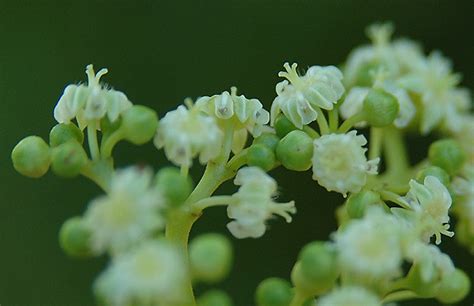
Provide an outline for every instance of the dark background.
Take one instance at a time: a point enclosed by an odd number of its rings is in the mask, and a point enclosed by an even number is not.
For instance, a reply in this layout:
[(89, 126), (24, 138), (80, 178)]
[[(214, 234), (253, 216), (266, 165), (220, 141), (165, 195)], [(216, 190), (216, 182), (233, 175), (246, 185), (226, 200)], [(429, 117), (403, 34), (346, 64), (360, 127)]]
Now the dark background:
[[(473, 1), (326, 1), (292, 0), (191, 1), (10, 1), (0, 0), (0, 305), (92, 305), (91, 283), (106, 263), (106, 259), (74, 260), (65, 256), (58, 247), (57, 232), (65, 219), (83, 212), (89, 200), (101, 193), (96, 186), (82, 178), (66, 180), (48, 174), (41, 180), (28, 179), (14, 172), (10, 160), (10, 150), (22, 138), (33, 133), (47, 139), (50, 128), (54, 125), (52, 110), (66, 84), (85, 80), (84, 67), (91, 62), (96, 68), (109, 67), (109, 74), (103, 80), (124, 91), (132, 102), (152, 106), (161, 115), (174, 108), (186, 98), (219, 93), (235, 84), (247, 97), (258, 97), (268, 107), (275, 95), (274, 87), (278, 79), (277, 75), (285, 61), (298, 62), (302, 68), (315, 65), (341, 64), (353, 47), (366, 41), (363, 30), (370, 22), (392, 20), (396, 25), (397, 35), (405, 35), (422, 42), (427, 50), (438, 48), (454, 60), (455, 69), (464, 75), (463, 85), (474, 88)], [(308, 173), (300, 174), (277, 169), (273, 174), (280, 183), (281, 201), (296, 199), (298, 213), (291, 224), (286, 224), (282, 219), (271, 222), (270, 228), (262, 239), (234, 240), (236, 260), (233, 271), (228, 280), (217, 286), (227, 290), (233, 296), (236, 306), (252, 306), (255, 285), (265, 277), (278, 276), (287, 278), (299, 250), (308, 241), (326, 238), (336, 227), (333, 211), (343, 200), (335, 193), (329, 194), (317, 186)], [(156, 151), (151, 144), (142, 147), (120, 144), (116, 151), (118, 165), (147, 162), (157, 168), (166, 163), (162, 153)], [(231, 237), (224, 228), (228, 220), (224, 209), (215, 208), (206, 213), (193, 229), (192, 236), (200, 232), (220, 231)], [(473, 276), (472, 257), (452, 239), (444, 237), (442, 248), (453, 257), (456, 264)], [(411, 138), (413, 159), (426, 154), (426, 142)], [(404, 305), (437, 305), (434, 300), (410, 302)], [(461, 305), (471, 305), (474, 300), (472, 293)], [(233, 192), (231, 185), (225, 185), (222, 192)], [(198, 180), (199, 168), (192, 172)]]

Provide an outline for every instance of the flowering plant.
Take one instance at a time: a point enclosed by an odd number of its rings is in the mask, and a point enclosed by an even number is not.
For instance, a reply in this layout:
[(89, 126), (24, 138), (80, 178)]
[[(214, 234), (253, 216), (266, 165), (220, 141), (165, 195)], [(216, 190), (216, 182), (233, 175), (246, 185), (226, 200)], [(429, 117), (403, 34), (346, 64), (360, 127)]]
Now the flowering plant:
[[(218, 234), (203, 234), (188, 242), (192, 226), (208, 208), (226, 205), (229, 219), (228, 230), (236, 239), (259, 238), (265, 234), (270, 219), (279, 216), (289, 223), (296, 212), (295, 202), (277, 203), (277, 183), (267, 172), (280, 166), (292, 171), (312, 171), (315, 182), (329, 191), (340, 193), (346, 200), (337, 210), (338, 228), (327, 241), (313, 241), (302, 249), (291, 272), (291, 281), (275, 278), (265, 279), (256, 289), (255, 298), (257, 306), (348, 305), (381, 305), (413, 298), (435, 298), (443, 303), (453, 303), (462, 300), (470, 291), (470, 280), (437, 245), (456, 234), (459, 242), (474, 252), (474, 126), (469, 90), (458, 86), (461, 77), (451, 71), (451, 62), (436, 51), (426, 56), (417, 44), (408, 40), (391, 40), (391, 24), (374, 24), (367, 29), (371, 44), (355, 48), (342, 67), (315, 65), (300, 73), (296, 64), (285, 63), (279, 76), (286, 79), (276, 85), (276, 96), (268, 113), (259, 100), (239, 95), (235, 87), (216, 95), (189, 99), (160, 119), (152, 109), (131, 103), (125, 94), (100, 83), (107, 69), (95, 72), (92, 65), (86, 66), (87, 84), (67, 85), (53, 112), (58, 124), (51, 129), (48, 144), (38, 136), (25, 137), (12, 151), (14, 168), (27, 177), (41, 177), (50, 169), (61, 177), (86, 176), (102, 188), (105, 194), (91, 201), (83, 215), (70, 218), (61, 226), (59, 243), (67, 254), (77, 257), (108, 255), (111, 261), (92, 285), (99, 304), (114, 305), (204, 306), (233, 304), (224, 291), (211, 290), (195, 298), (192, 284), (199, 282), (214, 284), (224, 279), (232, 267), (232, 247), (227, 238)], [(139, 146), (152, 140), (174, 166), (161, 168), (156, 174), (152, 168), (132, 166), (115, 170), (113, 151), (116, 144), (124, 140)], [(409, 164), (403, 136), (409, 133), (433, 134), (441, 137), (430, 145), (427, 158), (415, 165)], [(231, 179), (239, 189), (232, 195), (215, 195), (216, 188)], [(207, 167), (196, 186), (188, 172), (196, 161)], [(459, 220), (453, 231), (449, 219), (453, 213)], [(84, 147), (84, 132), (87, 137), (88, 155)], [(368, 127), (369, 141), (362, 133)]]

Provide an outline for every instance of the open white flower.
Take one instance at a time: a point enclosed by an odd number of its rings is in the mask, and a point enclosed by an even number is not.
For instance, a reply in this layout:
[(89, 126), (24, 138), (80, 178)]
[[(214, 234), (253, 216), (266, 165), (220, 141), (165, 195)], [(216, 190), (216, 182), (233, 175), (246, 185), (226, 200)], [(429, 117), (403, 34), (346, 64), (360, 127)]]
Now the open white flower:
[(254, 137), (258, 137), (262, 133), (264, 125), (269, 122), (269, 113), (263, 107), (262, 103), (257, 99), (249, 99), (242, 95), (237, 95), (237, 88), (232, 86), (231, 92), (225, 91), (219, 95), (215, 95), (210, 97), (206, 96), (199, 98), (196, 102), (196, 107), (208, 114), (222, 120), (233, 120), (236, 130), (247, 129)]
[(160, 120), (156, 136), (155, 135), (154, 143), (158, 149), (164, 148), (165, 153), (168, 159), (177, 165), (191, 167), (193, 158), (199, 155), (199, 160), (202, 165), (214, 158), (219, 154), (222, 142), (223, 134), (217, 124), (215, 118), (202, 112), (188, 100), (188, 108), (182, 105), (175, 110), (169, 112)]
[(125, 253), (113, 258), (111, 265), (99, 276), (94, 285), (95, 293), (108, 305), (118, 306), (135, 305), (155, 305), (159, 306), (176, 305), (181, 305), (184, 294), (183, 291), (188, 273), (185, 262), (177, 248), (162, 239), (155, 241), (147, 241), (131, 252)]
[(379, 158), (367, 161), (365, 154), (367, 149), (362, 147), (368, 142), (363, 135), (357, 135), (355, 130), (345, 134), (328, 134), (314, 140), (314, 148), (312, 161), (313, 165), (313, 179), (317, 180), (320, 185), (324, 187), (329, 191), (336, 191), (346, 196), (348, 192), (359, 192), (365, 184), (367, 179), (367, 175), (372, 175), (377, 173), (377, 169)]
[(278, 113), (283, 112), (288, 119), (297, 127), (299, 128), (316, 120), (317, 116), (316, 108), (331, 110), (343, 94), (345, 90), (341, 81), (343, 76), (340, 70), (334, 66), (313, 66), (308, 69), (305, 75), (301, 76), (296, 72), (297, 64), (295, 63), (290, 67), (289, 63), (283, 64), (287, 72), (280, 72), (278, 75), (287, 79), (277, 84), (276, 87), (277, 96), (272, 103), (271, 111), (272, 125)]
[(151, 168), (140, 169), (136, 167), (131, 167), (120, 171), (113, 177), (109, 194), (98, 198), (91, 202), (84, 216), (84, 222), (91, 232), (91, 248), (96, 254), (100, 254), (105, 251), (109, 251), (114, 254), (124, 251), (150, 237), (159, 230), (164, 227), (164, 219), (161, 214), (161, 210), (164, 204), (164, 200), (155, 188), (151, 186), (153, 174)]
[(65, 89), (54, 110), (54, 117), (60, 123), (68, 123), (75, 117), (81, 130), (92, 122), (98, 123), (100, 119), (107, 115), (108, 119), (113, 123), (118, 118), (121, 113), (133, 105), (128, 99), (124, 93), (111, 89), (109, 89), (100, 84), (100, 78), (109, 71), (106, 69), (101, 69), (96, 75), (92, 65), (86, 66), (86, 73), (88, 77), (88, 85), (68, 85)]
[(235, 219), (227, 225), (230, 232), (237, 238), (245, 238), (249, 237), (256, 238), (260, 237), (265, 233), (266, 227), (265, 223), (273, 214), (282, 216), (289, 223), (292, 219), (291, 214), (297, 212), (293, 201), (286, 203), (277, 203), (273, 201), (277, 191), (277, 186), (276, 181), (258, 167), (246, 167), (239, 170), (233, 183), (241, 186), (238, 191), (232, 197), (237, 200), (228, 206), (227, 211), (229, 218)]
[(381, 306), (382, 303), (378, 296), (363, 287), (355, 286), (342, 286), (344, 287), (337, 288), (333, 290), (327, 294), (321, 297), (317, 301), (317, 305), (320, 306)]
[(402, 231), (395, 217), (386, 213), (380, 207), (371, 207), (367, 212), (363, 219), (357, 219), (352, 221), (343, 229), (334, 235), (336, 246), (340, 252), (338, 258), (342, 270), (358, 278), (372, 280), (388, 280), (399, 275), (401, 271), (402, 255), (401, 243)]
[(448, 214), (452, 201), (449, 191), (435, 176), (427, 176), (424, 180), (423, 185), (414, 180), (409, 181), (410, 189), (406, 196), (401, 198), (412, 209), (405, 214), (413, 224), (420, 232), (424, 240), (428, 241), (434, 234), (436, 238), (436, 244), (441, 244), (441, 234), (451, 237), (454, 235), (454, 232), (448, 231), (450, 218)]

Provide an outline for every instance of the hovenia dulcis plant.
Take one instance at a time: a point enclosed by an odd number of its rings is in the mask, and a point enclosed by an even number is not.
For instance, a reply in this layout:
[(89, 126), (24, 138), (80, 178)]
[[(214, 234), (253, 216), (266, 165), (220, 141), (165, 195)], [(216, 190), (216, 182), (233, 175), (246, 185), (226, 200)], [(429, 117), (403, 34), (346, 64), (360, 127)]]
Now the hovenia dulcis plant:
[[(99, 305), (218, 306), (234, 305), (227, 293), (215, 288), (195, 298), (192, 286), (197, 283), (217, 284), (231, 271), (233, 251), (230, 241), (221, 234), (203, 234), (188, 242), (192, 226), (206, 210), (216, 206), (227, 206), (228, 230), (236, 239), (255, 239), (265, 234), (270, 219), (279, 216), (289, 223), (296, 212), (295, 202), (277, 203), (277, 182), (267, 173), (278, 167), (297, 172), (312, 171), (315, 183), (345, 197), (336, 213), (339, 226), (327, 241), (314, 241), (303, 247), (287, 280), (273, 277), (263, 280), (254, 292), (257, 306), (331, 306), (338, 305), (377, 306), (410, 299), (433, 298), (443, 303), (452, 303), (462, 300), (470, 292), (470, 280), (437, 245), (453, 237), (474, 253), (474, 120), (469, 89), (459, 87), (460, 76), (452, 71), (451, 62), (437, 51), (425, 55), (418, 43), (405, 39), (391, 39), (393, 28), (390, 24), (374, 24), (366, 30), (371, 43), (353, 49), (343, 66), (311, 66), (304, 72), (295, 64), (285, 63), (269, 113), (258, 99), (239, 95), (235, 87), (216, 95), (189, 99), (159, 119), (154, 110), (130, 102), (125, 94), (101, 83), (107, 69), (95, 72), (92, 65), (86, 66), (87, 83), (67, 86), (54, 109), (54, 117), (58, 124), (51, 129), (48, 143), (38, 136), (29, 136), (19, 142), (12, 151), (12, 161), (17, 172), (29, 177), (41, 177), (50, 169), (60, 177), (85, 176), (100, 186), (104, 194), (90, 201), (83, 215), (66, 220), (59, 232), (59, 244), (68, 255), (79, 257), (108, 255), (111, 260), (92, 286)], [(172, 166), (163, 167), (156, 172), (150, 167), (136, 166), (120, 169), (114, 167), (114, 148), (122, 140), (139, 146), (153, 140), (157, 149), (162, 149)], [(414, 165), (409, 163), (405, 138), (407, 134), (437, 138), (429, 147), (426, 158)], [(236, 193), (229, 195), (213, 195), (219, 185), (230, 180), (236, 185)], [(197, 162), (206, 167), (196, 186), (187, 171)], [(449, 225), (453, 214), (457, 220), (455, 229)], [(367, 139), (359, 130), (367, 131)]]

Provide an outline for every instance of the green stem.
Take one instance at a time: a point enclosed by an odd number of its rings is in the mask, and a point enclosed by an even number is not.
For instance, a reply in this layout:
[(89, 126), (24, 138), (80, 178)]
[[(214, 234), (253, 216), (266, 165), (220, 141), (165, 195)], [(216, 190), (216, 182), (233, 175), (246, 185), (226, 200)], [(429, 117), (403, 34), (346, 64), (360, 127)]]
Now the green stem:
[(191, 205), (193, 211), (200, 212), (205, 209), (210, 207), (217, 206), (221, 206), (233, 204), (237, 200), (233, 197), (231, 196), (211, 196), (213, 197), (205, 198), (196, 202)]
[(329, 125), (330, 129), (332, 132), (336, 132), (339, 125), (339, 118), (338, 109), (336, 106), (335, 108), (328, 112), (329, 118)]
[(320, 137), (320, 135), (317, 131), (312, 128), (308, 126), (303, 126), (303, 131), (308, 134), (311, 138), (315, 139)]
[(226, 166), (229, 170), (236, 171), (242, 166), (247, 163), (247, 157), (248, 147), (232, 157), (227, 164), (227, 166)]
[(330, 132), (329, 126), (325, 116), (321, 109), (319, 107), (315, 107), (315, 109), (317, 113), (317, 118), (316, 120), (318, 124), (320, 131), (321, 134), (329, 134)]
[(411, 207), (402, 201), (400, 199), (400, 195), (390, 191), (385, 190), (381, 190), (383, 191), (380, 191), (380, 195), (384, 201), (385, 200), (386, 200), (394, 203), (406, 209), (410, 209), (411, 211)]
[(415, 293), (413, 291), (407, 290), (400, 290), (402, 291), (398, 291), (388, 294), (382, 301), (382, 303), (386, 303), (400, 301), (416, 298), (419, 298), (419, 296)]
[(406, 150), (402, 135), (400, 131), (394, 127), (388, 127), (384, 129), (383, 146), (384, 144), (384, 155), (386, 162), (387, 174), (391, 179), (401, 183), (406, 180), (409, 173), (409, 164)]
[(118, 129), (108, 136), (102, 144), (101, 147), (101, 152), (102, 158), (107, 158), (111, 156), (112, 154), (113, 149), (118, 142), (123, 139), (123, 134), (120, 129)]
[(113, 163), (111, 159), (102, 159), (104, 160), (91, 161), (81, 170), (81, 174), (94, 182), (106, 192), (109, 192), (111, 179), (114, 170), (113, 167)]
[(360, 112), (350, 117), (343, 122), (337, 131), (339, 133), (345, 133), (351, 129), (354, 125), (365, 120), (365, 114), (362, 112)]
[(295, 293), (291, 302), (289, 306), (302, 306), (305, 301), (306, 301), (307, 297), (306, 295), (301, 293), (300, 291), (295, 289)]
[(87, 128), (88, 141), (91, 157), (94, 160), (98, 160), (100, 156), (99, 146), (98, 145), (97, 134), (96, 123), (94, 122), (95, 123), (90, 123)]
[(383, 138), (383, 129), (374, 127), (371, 127), (370, 132), (369, 154), (369, 159), (376, 159), (374, 158), (380, 157), (381, 153)]

